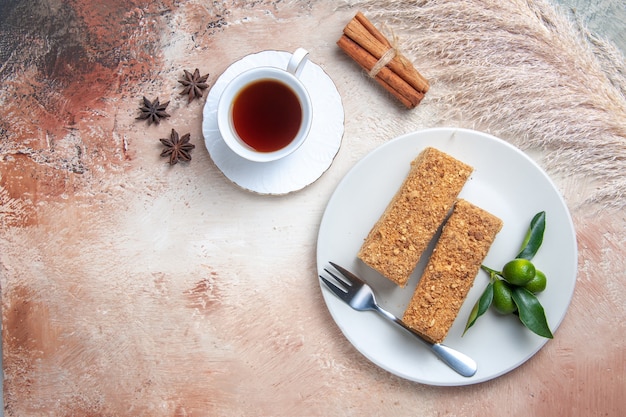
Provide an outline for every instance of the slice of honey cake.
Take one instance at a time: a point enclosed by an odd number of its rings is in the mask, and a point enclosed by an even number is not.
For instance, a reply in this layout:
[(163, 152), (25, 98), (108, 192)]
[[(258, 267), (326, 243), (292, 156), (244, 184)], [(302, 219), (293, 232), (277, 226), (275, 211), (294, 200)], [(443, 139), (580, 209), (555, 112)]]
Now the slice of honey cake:
[(408, 175), (384, 212), (368, 234), (357, 255), (363, 262), (400, 286), (404, 288), (424, 251), (451, 209), (459, 193), (473, 170), (470, 166), (435, 148), (428, 147), (413, 160)]
[(502, 221), (488, 212), (464, 200), (459, 200), (455, 205), (452, 214), (445, 224), (440, 237), (426, 267), (403, 317), (403, 321), (411, 328), (433, 343), (439, 343), (443, 341), (454, 321), (478, 273), (479, 269), (497, 234), (502, 229)]

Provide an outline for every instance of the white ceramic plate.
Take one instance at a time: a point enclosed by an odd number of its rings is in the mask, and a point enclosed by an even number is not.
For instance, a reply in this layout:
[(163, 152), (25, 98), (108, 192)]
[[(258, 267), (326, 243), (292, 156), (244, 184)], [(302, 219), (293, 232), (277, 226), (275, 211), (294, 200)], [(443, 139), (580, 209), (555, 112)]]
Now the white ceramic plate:
[[(408, 172), (410, 162), (427, 146), (435, 147), (472, 166), (475, 170), (459, 196), (499, 216), (505, 222), (484, 263), (497, 269), (517, 254), (531, 219), (538, 211), (546, 211), (546, 227), (543, 244), (532, 262), (548, 276), (548, 288), (537, 296), (545, 309), (548, 322), (554, 333), (564, 317), (574, 291), (577, 266), (577, 248), (573, 224), (565, 203), (549, 177), (524, 153), (498, 138), (472, 130), (441, 128), (420, 131), (401, 136), (376, 149), (354, 166), (340, 183), (329, 201), (320, 226), (317, 251), (317, 261), (319, 273), (332, 261), (347, 268), (364, 279), (375, 289), (379, 304), (401, 318), (426, 262), (419, 263), (406, 288), (399, 288), (357, 259), (356, 255), (365, 237), (401, 184)], [(332, 317), (350, 342), (367, 358), (385, 370), (406, 379), (432, 385), (466, 385), (489, 380), (512, 370), (531, 358), (548, 340), (534, 334), (521, 325), (515, 316), (499, 316), (490, 309), (462, 338), (462, 333), (471, 309), (488, 283), (488, 275), (481, 271), (444, 343), (472, 357), (478, 364), (478, 373), (469, 378), (458, 375), (430, 353), (426, 347), (373, 312), (356, 312), (338, 299), (322, 284), (322, 293)]]
[(220, 97), (226, 86), (234, 77), (251, 68), (263, 66), (286, 68), (291, 54), (287, 52), (270, 50), (248, 55), (230, 65), (218, 79), (209, 92), (203, 111), (203, 123), (202, 128), (206, 146), (213, 161), (226, 177), (241, 188), (261, 194), (281, 195), (300, 190), (317, 180), (330, 166), (340, 146), (344, 130), (344, 113), (341, 98), (333, 82), (320, 66), (310, 60), (315, 58), (310, 56), (300, 75), (301, 80), (309, 92), (313, 108), (313, 120), (308, 139), (300, 148), (290, 155), (277, 161), (267, 162), (252, 162), (237, 155), (226, 145), (220, 134), (217, 123), (217, 108)]

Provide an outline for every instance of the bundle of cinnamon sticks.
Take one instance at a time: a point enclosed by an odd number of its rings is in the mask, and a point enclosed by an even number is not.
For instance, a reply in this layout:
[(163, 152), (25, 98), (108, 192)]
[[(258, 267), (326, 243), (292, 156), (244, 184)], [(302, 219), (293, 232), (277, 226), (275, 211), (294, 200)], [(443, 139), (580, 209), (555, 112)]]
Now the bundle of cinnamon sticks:
[(374, 78), (381, 85), (408, 108), (413, 108), (418, 105), (429, 88), (429, 83), (397, 49), (361, 12), (357, 12), (356, 16), (347, 24), (337, 44), (345, 53), (353, 59)]

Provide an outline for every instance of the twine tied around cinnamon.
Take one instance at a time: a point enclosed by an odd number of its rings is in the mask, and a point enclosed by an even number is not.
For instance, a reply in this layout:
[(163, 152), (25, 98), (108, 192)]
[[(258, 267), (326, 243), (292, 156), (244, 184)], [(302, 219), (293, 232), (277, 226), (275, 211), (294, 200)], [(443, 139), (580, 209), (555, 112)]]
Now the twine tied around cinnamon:
[(368, 73), (371, 78), (375, 78), (378, 74), (382, 68), (386, 67), (396, 56), (400, 54), (399, 48), (398, 36), (390, 29), (391, 35), (393, 40), (391, 46), (380, 58)]

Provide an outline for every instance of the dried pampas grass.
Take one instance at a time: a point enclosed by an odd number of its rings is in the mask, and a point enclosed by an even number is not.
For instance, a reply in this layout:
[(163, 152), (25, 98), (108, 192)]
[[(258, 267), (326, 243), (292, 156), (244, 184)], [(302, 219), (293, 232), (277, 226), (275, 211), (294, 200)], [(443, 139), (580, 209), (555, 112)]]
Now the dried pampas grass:
[(569, 181), (592, 182), (593, 192), (578, 198), (579, 202), (598, 202), (605, 206), (626, 207), (626, 73), (623, 56), (610, 44), (595, 37), (563, 12), (558, 13), (551, 4), (540, 0), (475, 0), (455, 1), (443, 0), (421, 1), (364, 0), (354, 3), (377, 23), (384, 23), (400, 37), (402, 50), (431, 82), (431, 89), (422, 105), (435, 106), (436, 124), (457, 124), (486, 131), (503, 138), (525, 150), (542, 149), (546, 159), (541, 162), (548, 172), (570, 177)]

